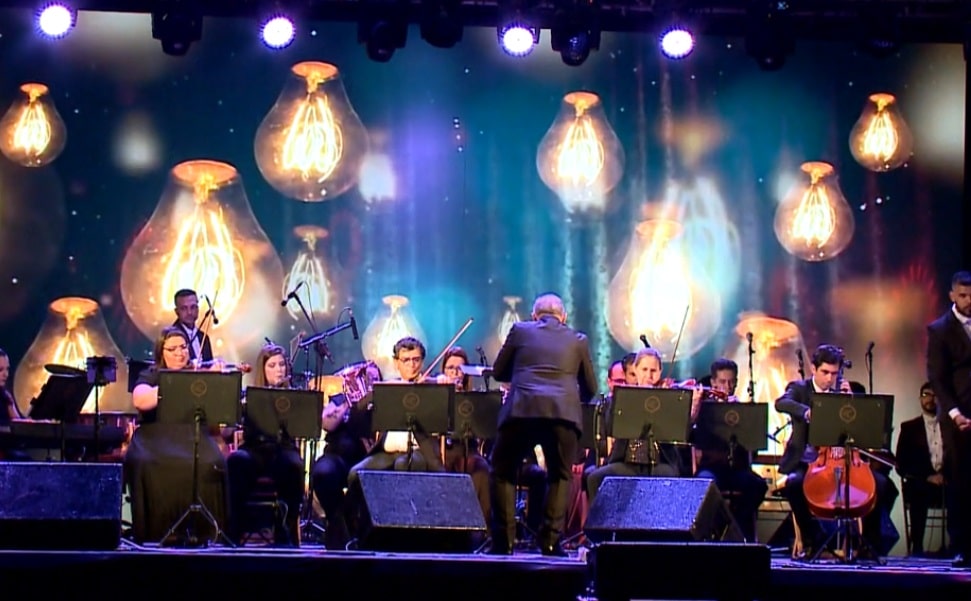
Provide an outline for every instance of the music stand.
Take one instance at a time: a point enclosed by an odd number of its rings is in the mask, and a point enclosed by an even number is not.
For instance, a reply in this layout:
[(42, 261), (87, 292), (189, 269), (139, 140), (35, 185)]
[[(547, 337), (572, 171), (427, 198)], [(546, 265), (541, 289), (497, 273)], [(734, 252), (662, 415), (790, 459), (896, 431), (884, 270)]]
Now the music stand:
[[(811, 419), (808, 444), (815, 447), (843, 447), (844, 457), (844, 478), (843, 491), (837, 491), (837, 499), (842, 499), (846, 505), (844, 511), (848, 513), (850, 500), (850, 475), (853, 468), (852, 449), (858, 449), (865, 453), (865, 449), (882, 449), (886, 442), (888, 426), (892, 421), (894, 399), (892, 395), (813, 394), (810, 399)], [(842, 537), (843, 562), (853, 561), (853, 542), (855, 538), (881, 564), (885, 563), (859, 531), (855, 536), (852, 526), (855, 519), (844, 515), (837, 518), (838, 526), (809, 561), (815, 561), (835, 537)]]
[(616, 439), (639, 440), (647, 441), (650, 454), (650, 464), (652, 472), (657, 463), (658, 443), (687, 443), (690, 427), (690, 413), (692, 401), (692, 390), (615, 386), (611, 406), (609, 429), (609, 435)]
[(469, 456), (469, 441), (473, 437), (483, 440), (496, 438), (499, 414), (502, 404), (502, 394), (498, 391), (487, 392), (454, 392), (451, 398), (450, 413), (453, 433), (462, 438), (464, 446), (464, 457), (466, 464)]
[(86, 374), (82, 372), (78, 375), (63, 375), (51, 374), (46, 381), (37, 397), (30, 401), (31, 406), (28, 417), (32, 420), (49, 420), (60, 422), (54, 425), (57, 436), (60, 440), (61, 461), (66, 460), (66, 431), (64, 424), (78, 422), (81, 410), (94, 385), (89, 383)]
[(741, 447), (750, 453), (767, 449), (768, 417), (768, 405), (764, 403), (726, 403), (706, 402), (701, 405), (696, 425), (697, 431), (704, 440), (718, 440), (723, 442), (729, 447), (728, 464), (732, 465), (737, 447)]
[(293, 438), (316, 440), (321, 437), (321, 418), (323, 407), (323, 392), (317, 391), (254, 387), (250, 386), (246, 392), (246, 424), (264, 436), (275, 437), (281, 434)]
[(409, 435), (408, 446), (408, 465), (410, 469), (416, 431), (420, 431), (430, 434), (445, 434), (449, 428), (449, 410), (455, 390), (453, 384), (422, 383), (421, 384), (376, 382), (373, 387), (372, 398), (372, 432), (407, 431)]
[(231, 547), (235, 546), (220, 526), (211, 512), (202, 501), (199, 491), (199, 449), (201, 438), (202, 422), (237, 424), (240, 418), (241, 372), (192, 371), (184, 370), (159, 370), (159, 379), (157, 418), (158, 423), (179, 424), (190, 424), (194, 426), (193, 453), (192, 501), (187, 509), (165, 534), (160, 542), (162, 544), (188, 521), (188, 545), (199, 546), (204, 544), (198, 533), (197, 524), (199, 515), (214, 529), (216, 539), (220, 538)]

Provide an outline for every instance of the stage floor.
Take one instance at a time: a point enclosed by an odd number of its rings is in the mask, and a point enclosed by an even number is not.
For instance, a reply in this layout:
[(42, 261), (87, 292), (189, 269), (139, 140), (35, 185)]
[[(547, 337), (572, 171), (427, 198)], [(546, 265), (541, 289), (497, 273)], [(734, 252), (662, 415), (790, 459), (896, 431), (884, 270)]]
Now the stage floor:
[[(572, 600), (597, 597), (588, 562), (580, 555), (559, 559), (526, 552), (507, 557), (454, 554), (407, 554), (353, 551), (333, 552), (309, 545), (296, 550), (261, 547), (188, 549), (125, 546), (115, 551), (0, 551), (0, 581), (19, 584), (46, 597), (62, 592), (107, 599), (109, 595), (177, 594), (181, 600), (259, 594), (322, 596), (326, 599), (435, 599), (439, 598), (508, 600), (515, 599)], [(971, 595), (971, 571), (954, 569), (944, 560), (888, 558), (885, 567), (867, 563), (843, 565), (828, 563), (810, 564), (774, 556), (768, 581), (759, 600), (822, 599), (910, 599), (941, 593), (950, 598)], [(681, 574), (665, 569), (624, 570), (640, 582), (662, 578), (685, 586), (667, 597), (692, 598), (691, 581), (712, 574), (711, 566), (700, 563), (684, 566)]]

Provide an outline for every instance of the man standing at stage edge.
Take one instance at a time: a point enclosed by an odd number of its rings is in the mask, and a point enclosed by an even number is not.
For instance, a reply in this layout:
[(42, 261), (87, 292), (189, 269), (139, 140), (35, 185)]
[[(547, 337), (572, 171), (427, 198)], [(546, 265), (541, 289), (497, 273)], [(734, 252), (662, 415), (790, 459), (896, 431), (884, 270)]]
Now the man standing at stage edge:
[(971, 568), (971, 273), (963, 271), (953, 275), (949, 296), (953, 306), (928, 327), (927, 372), (938, 406), (938, 416), (944, 449), (945, 486), (953, 489), (955, 511), (948, 513), (947, 520), (953, 521), (956, 540), (951, 543), (958, 554), (954, 561), (954, 567)]
[(572, 466), (577, 456), (582, 419), (581, 400), (586, 401), (596, 395), (596, 380), (591, 360), (587, 337), (565, 325), (567, 316), (561, 298), (554, 294), (543, 294), (534, 301), (531, 321), (514, 323), (494, 363), (494, 380), (510, 383), (508, 394), (500, 411), (497, 437), (493, 451), (491, 480), (494, 517), (492, 554), (511, 554), (515, 533), (515, 478), (524, 458), (537, 444), (541, 446), (547, 465), (548, 489), (542, 526), (538, 541), (543, 555), (564, 555), (560, 542), (566, 515)]

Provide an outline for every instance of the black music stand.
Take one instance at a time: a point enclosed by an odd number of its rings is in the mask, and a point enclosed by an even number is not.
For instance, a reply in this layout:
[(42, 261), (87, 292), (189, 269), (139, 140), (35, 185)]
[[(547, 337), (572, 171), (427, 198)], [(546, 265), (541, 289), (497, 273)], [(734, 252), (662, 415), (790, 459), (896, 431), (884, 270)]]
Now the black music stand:
[(56, 435), (60, 440), (61, 461), (66, 460), (66, 429), (63, 424), (78, 422), (81, 410), (94, 385), (87, 380), (86, 373), (82, 372), (78, 375), (61, 375), (51, 374), (46, 381), (37, 397), (31, 400), (30, 404), (29, 419), (34, 420), (51, 420), (59, 423), (53, 425)]
[(690, 427), (690, 415), (692, 400), (692, 390), (615, 386), (611, 408), (609, 428), (609, 435), (616, 439), (645, 440), (649, 446), (651, 471), (657, 465), (658, 445), (662, 443), (687, 443)]
[(321, 418), (323, 407), (323, 392), (317, 391), (254, 387), (247, 387), (246, 398), (245, 420), (247, 425), (266, 437), (299, 438), (315, 440), (321, 437)]
[(464, 446), (464, 458), (467, 465), (470, 439), (474, 437), (480, 440), (486, 440), (496, 438), (499, 414), (502, 404), (502, 393), (498, 391), (486, 392), (454, 392), (452, 396), (449, 413), (451, 417), (452, 431), (455, 435), (462, 438)]
[(768, 405), (764, 403), (727, 403), (705, 402), (701, 405), (695, 429), (704, 440), (715, 440), (723, 442), (729, 447), (729, 465), (733, 464), (736, 448), (741, 447), (750, 453), (767, 449), (768, 417)]
[(410, 471), (413, 452), (413, 443), (417, 431), (429, 434), (445, 434), (449, 428), (449, 412), (455, 390), (453, 384), (424, 383), (420, 384), (400, 383), (374, 383), (372, 395), (372, 432), (407, 431), (409, 434), (407, 462)]
[[(811, 415), (808, 444), (815, 447), (843, 447), (845, 463), (845, 484), (842, 490), (837, 490), (837, 503), (841, 498), (848, 509), (850, 498), (850, 472), (853, 468), (851, 458), (854, 449), (872, 457), (866, 450), (883, 448), (888, 438), (888, 429), (892, 421), (894, 396), (887, 395), (814, 394), (810, 399)], [(854, 532), (853, 519), (844, 516), (837, 519), (838, 526), (809, 561), (816, 561), (824, 550), (828, 548), (833, 539), (842, 540), (843, 556), (840, 560), (845, 563), (853, 561), (853, 543), (857, 542), (882, 564), (886, 563), (860, 532)]]
[(240, 398), (242, 376), (241, 372), (193, 371), (186, 370), (160, 370), (157, 413), (157, 423), (194, 425), (193, 449), (192, 501), (187, 509), (165, 534), (160, 542), (161, 545), (187, 522), (189, 535), (187, 542), (188, 546), (203, 546), (208, 542), (201, 539), (198, 532), (198, 519), (200, 515), (215, 530), (215, 538), (221, 539), (229, 546), (235, 546), (220, 526), (211, 512), (202, 501), (199, 491), (199, 449), (203, 422), (234, 424), (239, 422), (241, 410)]

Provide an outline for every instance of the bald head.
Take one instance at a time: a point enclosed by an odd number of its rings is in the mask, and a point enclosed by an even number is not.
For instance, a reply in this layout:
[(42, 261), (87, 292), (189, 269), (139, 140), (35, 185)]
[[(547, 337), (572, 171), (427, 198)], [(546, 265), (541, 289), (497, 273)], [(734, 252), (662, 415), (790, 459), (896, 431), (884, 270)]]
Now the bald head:
[(550, 315), (555, 317), (564, 324), (566, 320), (566, 314), (562, 299), (556, 294), (549, 293), (538, 296), (535, 300), (533, 305), (532, 314), (533, 319), (538, 319), (545, 315)]

